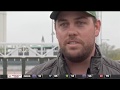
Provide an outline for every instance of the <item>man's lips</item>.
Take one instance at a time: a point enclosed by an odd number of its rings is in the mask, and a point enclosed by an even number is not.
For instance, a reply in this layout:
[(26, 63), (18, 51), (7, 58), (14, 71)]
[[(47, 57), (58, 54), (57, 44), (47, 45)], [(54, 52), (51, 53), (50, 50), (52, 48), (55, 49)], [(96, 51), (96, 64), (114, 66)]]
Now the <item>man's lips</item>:
[(68, 41), (67, 44), (72, 44), (70, 45), (75, 44), (79, 44), (81, 42), (75, 41)]

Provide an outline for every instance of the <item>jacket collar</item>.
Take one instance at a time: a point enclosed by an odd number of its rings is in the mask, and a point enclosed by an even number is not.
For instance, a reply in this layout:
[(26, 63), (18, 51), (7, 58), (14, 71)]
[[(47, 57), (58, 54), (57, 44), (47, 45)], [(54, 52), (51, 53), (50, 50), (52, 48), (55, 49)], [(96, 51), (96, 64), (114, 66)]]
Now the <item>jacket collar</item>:
[(100, 69), (102, 59), (100, 58), (102, 58), (102, 54), (101, 54), (99, 46), (96, 44), (95, 47), (96, 47), (95, 54), (92, 58), (91, 56), (90, 69), (91, 74), (98, 74)]
[[(91, 74), (98, 74), (100, 67), (101, 63), (101, 59), (102, 55), (100, 51), (99, 47), (96, 43), (95, 46), (96, 48), (95, 53), (95, 54), (92, 58), (91, 56), (90, 69)], [(61, 52), (59, 50), (58, 57), (58, 63), (57, 63), (59, 70), (60, 68), (60, 73), (63, 74), (70, 74), (69, 68), (68, 67), (63, 56)]]

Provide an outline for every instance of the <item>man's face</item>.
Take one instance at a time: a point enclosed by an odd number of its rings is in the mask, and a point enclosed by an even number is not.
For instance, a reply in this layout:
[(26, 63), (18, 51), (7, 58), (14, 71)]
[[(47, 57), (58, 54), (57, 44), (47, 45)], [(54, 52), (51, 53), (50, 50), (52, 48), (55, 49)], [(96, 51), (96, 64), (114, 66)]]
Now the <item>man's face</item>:
[(100, 25), (100, 21), (96, 21), (96, 22), (93, 21), (93, 17), (92, 17), (88, 14), (84, 12), (72, 11), (62, 11), (58, 16), (56, 21), (55, 24), (56, 35), (59, 42), (60, 47), (63, 54), (65, 58), (73, 62), (81, 62), (89, 57), (94, 47), (95, 43), (95, 37), (99, 35)]

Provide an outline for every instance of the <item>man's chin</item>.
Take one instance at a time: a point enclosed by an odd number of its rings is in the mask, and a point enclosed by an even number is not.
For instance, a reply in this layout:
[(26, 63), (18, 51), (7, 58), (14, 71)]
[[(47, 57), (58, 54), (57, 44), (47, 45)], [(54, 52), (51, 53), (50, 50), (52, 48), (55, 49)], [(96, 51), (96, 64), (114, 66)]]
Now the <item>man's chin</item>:
[(69, 52), (68, 55), (69, 55), (74, 58), (75, 57), (79, 57), (77, 56), (81, 53), (77, 52)]

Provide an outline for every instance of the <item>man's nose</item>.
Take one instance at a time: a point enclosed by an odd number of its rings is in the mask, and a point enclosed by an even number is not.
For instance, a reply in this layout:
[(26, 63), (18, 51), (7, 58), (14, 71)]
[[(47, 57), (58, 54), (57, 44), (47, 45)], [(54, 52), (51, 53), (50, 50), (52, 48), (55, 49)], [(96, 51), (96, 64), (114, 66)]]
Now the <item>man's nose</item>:
[(68, 35), (71, 36), (77, 36), (78, 32), (77, 31), (74, 27), (70, 27), (68, 31)]

